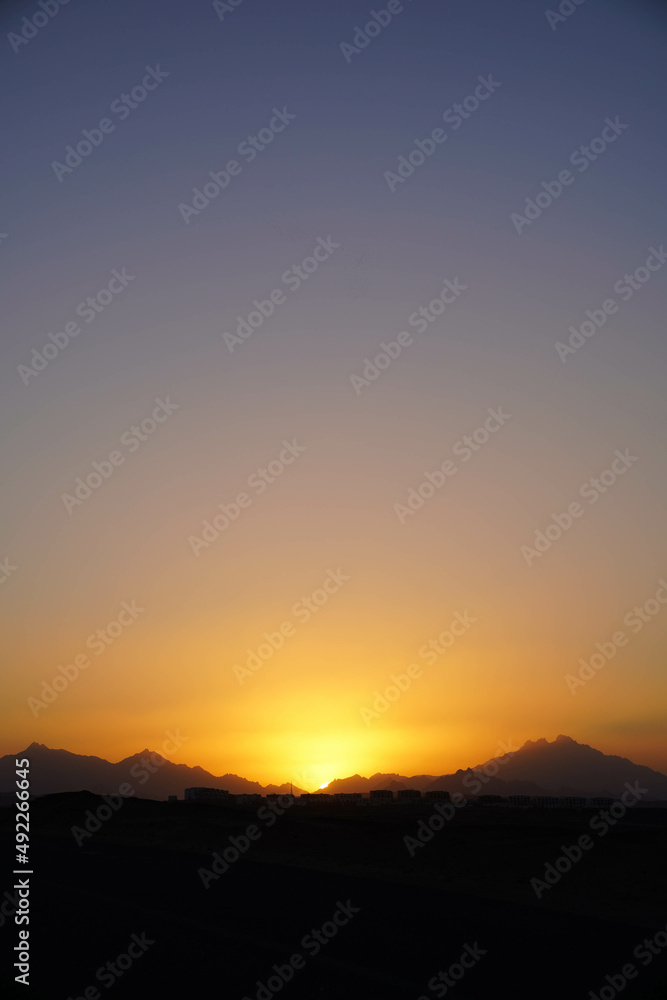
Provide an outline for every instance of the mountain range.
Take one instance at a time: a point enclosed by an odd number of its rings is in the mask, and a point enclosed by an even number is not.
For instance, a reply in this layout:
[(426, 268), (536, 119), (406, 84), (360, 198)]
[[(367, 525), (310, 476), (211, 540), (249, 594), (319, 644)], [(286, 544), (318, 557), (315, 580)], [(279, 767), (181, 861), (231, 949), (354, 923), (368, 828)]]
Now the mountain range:
[[(667, 775), (619, 756), (608, 755), (562, 734), (550, 743), (545, 739), (528, 741), (517, 750), (451, 774), (405, 776), (393, 773), (377, 773), (369, 777), (356, 775), (331, 781), (326, 789), (327, 793), (348, 792), (367, 792), (378, 788), (458, 791), (469, 797), (479, 794), (575, 795), (619, 797), (628, 782), (637, 782), (647, 790), (642, 800), (667, 800)], [(233, 793), (284, 794), (290, 791), (289, 783), (265, 786), (234, 774), (216, 776), (201, 767), (173, 763), (157, 752), (146, 749), (116, 763), (94, 756), (79, 755), (33, 743), (23, 751), (0, 758), (0, 792), (13, 792), (15, 788), (15, 758), (27, 757), (30, 761), (31, 792), (36, 795), (85, 790), (100, 794), (117, 793), (122, 784), (130, 784), (136, 797), (158, 799), (173, 795), (182, 799), (185, 787), (202, 786), (225, 789)], [(304, 791), (294, 786), (295, 795)]]
[[(116, 763), (94, 756), (80, 755), (61, 749), (52, 749), (35, 742), (15, 755), (0, 757), (0, 792), (14, 791), (16, 759), (27, 758), (30, 762), (30, 791), (35, 795), (86, 790), (100, 794), (115, 794), (123, 783), (131, 784), (136, 796), (142, 798), (163, 799), (174, 794), (182, 799), (185, 787), (202, 786), (225, 789), (235, 794), (252, 793), (264, 795), (272, 793), (284, 794), (290, 792), (290, 783), (263, 786), (259, 783), (233, 774), (215, 776), (201, 767), (173, 763), (157, 751), (152, 751), (147, 748)], [(302, 790), (294, 788), (297, 795)]]
[(551, 742), (541, 739), (526, 742), (517, 750), (465, 769), (439, 776), (419, 775), (408, 777), (397, 774), (375, 774), (368, 778), (358, 776), (332, 781), (326, 789), (331, 792), (365, 792), (379, 788), (399, 789), (412, 788), (422, 791), (441, 789), (469, 796), (479, 794), (509, 795), (606, 796), (618, 797), (625, 789), (625, 783), (637, 781), (648, 790), (644, 798), (648, 800), (667, 800), (667, 775), (619, 756), (607, 755), (585, 744), (579, 743), (567, 736), (561, 735)]

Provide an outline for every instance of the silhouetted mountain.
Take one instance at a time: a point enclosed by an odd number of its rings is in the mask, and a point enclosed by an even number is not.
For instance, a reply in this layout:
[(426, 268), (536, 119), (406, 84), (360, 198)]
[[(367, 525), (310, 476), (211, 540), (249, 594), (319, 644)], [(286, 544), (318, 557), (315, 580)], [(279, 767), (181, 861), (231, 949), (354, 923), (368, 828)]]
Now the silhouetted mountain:
[(599, 795), (618, 797), (625, 789), (625, 783), (639, 781), (641, 787), (648, 788), (645, 800), (667, 800), (667, 775), (621, 757), (608, 755), (561, 734), (551, 743), (544, 739), (527, 741), (518, 751), (451, 774), (406, 776), (378, 773), (368, 778), (357, 775), (332, 781), (327, 788), (328, 792), (366, 792), (378, 788), (415, 788), (421, 790), (445, 790), (469, 796), (477, 794), (574, 795), (589, 797)]
[(611, 795), (616, 798), (625, 789), (625, 783), (639, 781), (641, 787), (648, 789), (646, 798), (667, 800), (667, 776), (650, 768), (616, 755), (607, 755), (587, 745), (579, 743), (567, 736), (559, 735), (551, 744), (545, 739), (528, 741), (509, 758), (499, 758), (499, 777), (505, 782), (536, 781), (551, 794), (561, 795), (576, 794), (588, 796), (599, 795)]
[(368, 778), (357, 775), (331, 781), (325, 791), (332, 794), (351, 792), (368, 792), (375, 789), (390, 789), (395, 790), (409, 787), (408, 783), (413, 779), (393, 773), (388, 775), (379, 772)]
[[(15, 758), (27, 757), (30, 761), (30, 791), (36, 795), (84, 790), (101, 794), (114, 794), (124, 782), (131, 785), (137, 797), (163, 799), (172, 794), (182, 799), (185, 787), (202, 786), (225, 789), (233, 793), (252, 793), (264, 795), (271, 793), (289, 793), (290, 783), (264, 786), (233, 774), (215, 776), (201, 767), (170, 762), (159, 753), (147, 748), (116, 763), (98, 757), (78, 755), (61, 749), (56, 750), (34, 742), (26, 750), (0, 758), (0, 791), (12, 791), (15, 787)], [(299, 794), (301, 789), (294, 788), (295, 793)]]
[[(478, 794), (577, 795), (584, 796), (607, 795), (616, 798), (624, 791), (626, 782), (637, 782), (648, 791), (643, 800), (667, 800), (667, 776), (624, 758), (603, 753), (566, 736), (559, 736), (552, 742), (542, 739), (527, 742), (515, 752), (451, 774), (404, 776), (399, 774), (378, 772), (367, 778), (358, 774), (329, 782), (327, 793), (362, 792), (383, 788), (394, 790), (413, 788), (421, 791), (441, 789), (471, 797)], [(31, 790), (35, 795), (85, 790), (97, 793), (116, 793), (123, 783), (129, 783), (138, 797), (162, 799), (173, 793), (181, 798), (186, 787), (201, 786), (225, 789), (233, 793), (289, 793), (289, 783), (265, 786), (234, 774), (215, 776), (201, 767), (172, 763), (158, 753), (147, 749), (115, 763), (93, 756), (84, 756), (34, 743), (24, 751), (0, 758), (0, 793), (13, 791), (15, 787), (15, 757), (28, 757), (31, 762)], [(304, 790), (294, 787), (296, 795)]]

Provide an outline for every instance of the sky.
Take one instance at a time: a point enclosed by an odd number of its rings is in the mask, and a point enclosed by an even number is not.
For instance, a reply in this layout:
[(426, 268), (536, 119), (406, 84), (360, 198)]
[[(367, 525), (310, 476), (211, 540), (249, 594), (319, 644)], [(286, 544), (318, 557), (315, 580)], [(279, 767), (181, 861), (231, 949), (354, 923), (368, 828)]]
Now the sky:
[(117, 760), (180, 731), (185, 742), (171, 759), (266, 782), (291, 780), (307, 788), (356, 772), (443, 773), (484, 761), (505, 744), (561, 734), (665, 771), (667, 564), (664, 373), (665, 369), (665, 13), (659, 3), (586, 0), (565, 14), (533, 2), (407, 0), (373, 8), (357, 0), (328, 4), (114, 2), (53, 2), (46, 15), (36, 3), (6, 3), (0, 15), (0, 98), (6, 149), (0, 165), (0, 266), (2, 279), (0, 614), (3, 620), (1, 753), (15, 753), (33, 741)]

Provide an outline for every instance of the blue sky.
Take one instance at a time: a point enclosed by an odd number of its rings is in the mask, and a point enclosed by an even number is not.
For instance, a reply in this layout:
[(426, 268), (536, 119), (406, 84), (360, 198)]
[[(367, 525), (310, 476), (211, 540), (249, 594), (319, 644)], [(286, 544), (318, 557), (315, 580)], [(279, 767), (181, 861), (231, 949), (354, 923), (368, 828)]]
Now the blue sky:
[[(3, 587), (19, 703), (46, 671), (48, 643), (64, 658), (113, 602), (128, 599), (135, 585), (154, 595), (155, 621), (198, 630), (223, 658), (257, 641), (266, 620), (345, 554), (359, 565), (340, 654), (362, 678), (424, 640), (443, 604), (449, 613), (475, 597), (497, 623), (478, 656), (520, 660), (515, 684), (556, 645), (558, 667), (548, 668), (535, 697), (561, 685), (566, 666), (658, 583), (664, 534), (664, 271), (657, 270), (627, 303), (612, 289), (667, 239), (664, 223), (665, 17), (659, 4), (587, 0), (553, 30), (541, 4), (412, 0), (349, 61), (341, 50), (370, 19), (371, 6), (350, 0), (326, 5), (245, 0), (220, 20), (211, 3), (70, 2), (15, 51), (8, 36), (41, 9), (35, 4), (5, 4), (0, 17), (0, 100), (6, 144), (0, 172), (0, 253), (3, 278), (2, 370), (4, 547), (23, 569)], [(308, 441), (309, 453), (229, 540), (230, 552), (195, 573), (187, 537), (294, 434)], [(413, 530), (396, 522), (393, 506), (498, 404), (514, 418), (482, 455), (449, 506), (434, 500)], [(520, 556), (521, 546), (626, 446), (641, 454), (635, 469), (560, 545), (538, 588)], [(85, 506), (69, 515), (60, 498), (168, 393), (181, 409)], [(350, 378), (440, 292), (446, 279), (463, 283), (467, 291), (372, 384), (356, 394)], [(244, 343), (231, 352), (222, 338), (312, 253), (320, 238), (339, 245)], [(651, 754), (654, 710), (626, 700), (627, 673), (603, 680), (597, 734), (645, 731)], [(103, 291), (122, 268), (133, 278), (26, 386), (19, 370), (77, 315), (79, 304)], [(556, 347), (611, 295), (620, 307), (599, 332), (562, 363)], [(243, 169), (199, 214), (186, 222), (178, 208), (233, 157)], [(519, 235), (510, 218), (568, 167), (575, 180)], [(384, 176), (438, 127), (447, 139), (392, 192)], [(107, 116), (115, 128), (60, 181), (52, 166)], [(238, 154), (239, 145), (285, 110), (295, 118), (249, 163)], [(442, 115), (474, 92), (481, 76), (500, 84), (457, 129)], [(628, 126), (580, 172), (569, 157), (602, 133), (609, 118)], [(651, 641), (633, 651), (632, 668), (646, 674), (649, 705), (658, 698), (661, 674)], [(592, 707), (580, 721), (568, 691), (559, 689), (559, 730), (586, 737), (594, 725)], [(122, 116), (111, 106), (159, 67), (162, 82)], [(153, 663), (165, 633), (157, 630), (142, 653)], [(237, 715), (236, 690), (214, 690)], [(526, 736), (550, 735), (548, 713), (536, 725)], [(259, 692), (254, 724), (260, 725), (269, 683)], [(44, 627), (30, 638), (21, 623), (36, 618)], [(325, 627), (308, 653), (335, 640)], [(212, 679), (202, 665), (202, 691)]]

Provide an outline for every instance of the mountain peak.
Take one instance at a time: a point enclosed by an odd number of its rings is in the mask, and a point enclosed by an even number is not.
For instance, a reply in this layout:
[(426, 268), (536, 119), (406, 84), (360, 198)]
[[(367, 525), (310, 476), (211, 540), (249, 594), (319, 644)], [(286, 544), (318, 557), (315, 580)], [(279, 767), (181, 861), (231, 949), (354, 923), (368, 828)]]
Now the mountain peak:
[[(358, 775), (330, 781), (328, 792), (368, 792), (378, 788), (458, 791), (469, 794), (477, 785), (494, 794), (621, 796), (628, 782), (638, 780), (650, 791), (648, 797), (653, 800), (667, 800), (667, 776), (622, 757), (608, 755), (561, 733), (551, 741), (544, 738), (525, 742), (520, 749), (471, 768), (461, 768), (454, 774), (405, 776), (395, 773), (377, 772), (369, 778)], [(0, 791), (11, 791), (15, 785), (15, 757), (24, 756), (38, 762), (31, 779), (31, 789), (36, 795), (87, 790), (100, 794), (113, 791), (129, 781), (139, 797), (162, 799), (171, 794), (182, 796), (184, 787), (195, 786), (222, 788), (233, 794), (244, 792), (270, 793), (287, 789), (287, 784), (266, 786), (232, 774), (217, 776), (200, 767), (170, 762), (161, 754), (148, 748), (115, 763), (93, 756), (81, 755), (62, 749), (52, 749), (35, 741), (23, 753), (0, 758)]]

